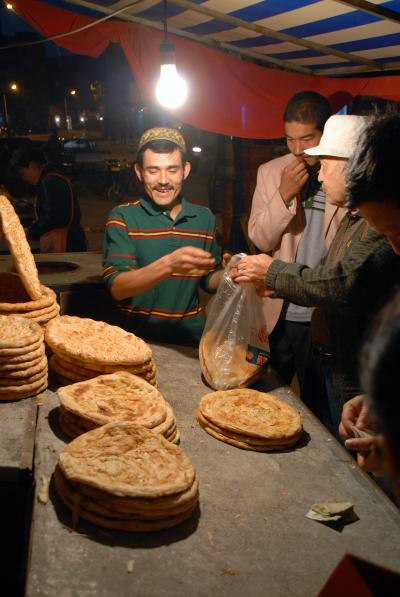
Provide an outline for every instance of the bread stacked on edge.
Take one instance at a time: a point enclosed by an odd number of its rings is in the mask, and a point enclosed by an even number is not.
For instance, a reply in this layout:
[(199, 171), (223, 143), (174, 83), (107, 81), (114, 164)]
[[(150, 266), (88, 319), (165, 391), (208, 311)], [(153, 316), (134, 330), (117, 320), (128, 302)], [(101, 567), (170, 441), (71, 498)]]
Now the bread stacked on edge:
[(0, 315), (17, 315), (31, 319), (44, 326), (52, 319), (59, 315), (59, 307), (56, 301), (56, 295), (52, 290), (40, 284), (37, 268), (27, 239), (19, 218), (15, 211), (13, 206), (7, 197), (0, 195), (0, 230), (3, 234), (7, 243), (17, 274), (7, 273), (0, 274)]
[(56, 301), (56, 295), (54, 291), (45, 286), (41, 285), (41, 298), (34, 300), (31, 299), (18, 275), (5, 272), (0, 274), (0, 315), (7, 316), (16, 316), (23, 317), (36, 322), (44, 327), (50, 320), (59, 315), (60, 308)]
[(57, 393), (60, 403), (60, 426), (67, 435), (74, 437), (108, 423), (115, 422), (125, 422), (138, 424), (159, 433), (172, 443), (179, 443), (180, 436), (173, 410), (158, 390), (143, 379), (126, 371), (119, 371), (112, 374), (102, 375), (92, 379), (59, 388)]
[(10, 317), (0, 316), (0, 401), (17, 400), (37, 395), (47, 388), (47, 375), (48, 369), (42, 329), (38, 323), (21, 317), (9, 316)]
[(243, 449), (262, 451), (284, 450), (293, 447), (298, 441), (302, 434), (302, 420), (300, 415), (289, 405), (271, 394), (249, 389), (233, 389), (208, 393), (201, 399), (196, 414), (198, 422), (206, 432), (217, 439)]
[(154, 531), (177, 525), (189, 518), (198, 505), (198, 484), (193, 466), (180, 448), (170, 443), (159, 434), (140, 426), (128, 423), (111, 423), (77, 437), (62, 450), (54, 476), (55, 488), (62, 501), (71, 509), (73, 526), (82, 518), (102, 527), (127, 531)]
[(46, 343), (53, 353), (50, 362), (51, 368), (61, 383), (67, 385), (75, 382), (87, 380), (102, 374), (113, 373), (120, 370), (127, 371), (144, 379), (152, 385), (156, 386), (156, 368), (150, 346), (140, 338), (118, 327), (100, 321), (72, 316), (61, 316), (51, 321), (46, 327), (45, 338)]

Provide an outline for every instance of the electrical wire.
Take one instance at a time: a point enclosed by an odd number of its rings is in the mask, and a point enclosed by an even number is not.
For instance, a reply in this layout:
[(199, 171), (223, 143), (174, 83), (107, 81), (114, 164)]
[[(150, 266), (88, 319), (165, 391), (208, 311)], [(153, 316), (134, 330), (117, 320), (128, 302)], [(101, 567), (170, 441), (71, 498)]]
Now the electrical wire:
[(96, 26), (102, 22), (106, 21), (128, 10), (134, 6), (144, 1), (145, 0), (136, 0), (132, 2), (124, 7), (112, 12), (111, 14), (107, 15), (96, 20), (91, 23), (68, 32), (57, 34), (53, 36), (40, 40), (36, 40), (31, 42), (23, 42), (15, 44), (4, 46), (0, 46), (0, 50), (4, 50), (13, 48), (24, 47), (41, 44), (44, 43), (76, 34)]

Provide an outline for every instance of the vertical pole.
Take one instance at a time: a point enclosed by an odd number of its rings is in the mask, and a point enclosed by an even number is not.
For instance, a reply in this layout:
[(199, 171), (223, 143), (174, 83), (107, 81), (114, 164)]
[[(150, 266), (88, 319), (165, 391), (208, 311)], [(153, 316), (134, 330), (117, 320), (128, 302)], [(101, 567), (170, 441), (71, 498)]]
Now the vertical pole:
[(8, 113), (7, 104), (6, 95), (3, 91), (2, 95), (3, 97), (4, 113), (4, 117), (5, 125), (7, 125), (8, 121)]
[(68, 127), (68, 112), (67, 103), (67, 99), (68, 98), (64, 97), (64, 103), (65, 121), (65, 128), (67, 131)]

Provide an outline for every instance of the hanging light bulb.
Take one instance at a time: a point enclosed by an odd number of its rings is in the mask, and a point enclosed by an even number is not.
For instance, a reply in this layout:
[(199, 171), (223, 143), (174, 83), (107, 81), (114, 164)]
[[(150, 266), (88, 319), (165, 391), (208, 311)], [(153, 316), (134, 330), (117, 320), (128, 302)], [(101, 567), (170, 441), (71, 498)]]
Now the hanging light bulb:
[(188, 88), (184, 79), (177, 72), (175, 60), (175, 46), (168, 40), (167, 21), (167, 0), (164, 0), (164, 38), (160, 45), (161, 58), (160, 77), (156, 87), (156, 95), (157, 99), (161, 105), (167, 108), (174, 109), (180, 107), (186, 101), (188, 93)]

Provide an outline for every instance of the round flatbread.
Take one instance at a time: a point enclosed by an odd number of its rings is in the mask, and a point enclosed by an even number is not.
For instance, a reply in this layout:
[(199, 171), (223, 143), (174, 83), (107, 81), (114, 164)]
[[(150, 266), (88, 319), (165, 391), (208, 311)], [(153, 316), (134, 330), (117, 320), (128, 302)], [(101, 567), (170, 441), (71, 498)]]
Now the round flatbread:
[(32, 301), (23, 284), (18, 274), (6, 272), (0, 272), (0, 312), (4, 313), (23, 312), (29, 312), (50, 307), (56, 303), (56, 295), (53, 290), (45, 286), (41, 285), (41, 291), (42, 295), (39, 299)]
[(68, 355), (82, 362), (98, 363), (103, 364), (138, 365), (143, 364), (152, 358), (151, 348), (141, 339), (117, 326), (113, 326), (103, 322), (90, 319), (64, 315), (51, 320), (46, 327), (45, 339), (47, 343), (54, 352)]
[(47, 356), (42, 356), (38, 362), (29, 365), (19, 369), (2, 369), (0, 366), (0, 383), (8, 379), (12, 379), (21, 378), (25, 379), (34, 375), (42, 372), (46, 369), (47, 370)]
[(279, 440), (296, 436), (302, 431), (302, 418), (291, 406), (269, 393), (264, 393), (245, 388), (239, 389), (213, 392), (204, 396), (199, 403), (199, 410), (203, 416), (220, 429), (247, 436), (271, 440)]
[(24, 348), (33, 344), (35, 344), (43, 339), (43, 331), (37, 322), (26, 320), (25, 318), (13, 316), (0, 316), (0, 350), (11, 350)]
[(246, 351), (245, 347), (239, 344), (232, 344), (229, 338), (222, 340), (217, 337), (212, 331), (207, 331), (201, 338), (199, 346), (199, 357), (202, 373), (207, 383), (213, 388), (220, 390), (227, 390), (233, 388), (237, 388), (246, 387), (252, 384), (263, 375), (263, 367), (250, 363), (246, 359)]
[(47, 388), (47, 374), (43, 379), (38, 381), (31, 384), (26, 384), (18, 386), (14, 386), (10, 387), (2, 386), (0, 388), (0, 400), (3, 401), (13, 400), (17, 400), (29, 397), (34, 396), (43, 391)]
[(80, 436), (65, 446), (60, 455), (59, 466), (69, 481), (84, 483), (116, 495), (138, 497), (157, 497), (169, 495), (187, 490), (194, 483), (195, 471), (193, 466), (181, 450), (160, 435), (143, 427), (128, 423), (110, 423)]
[(101, 375), (89, 380), (73, 384), (65, 388), (61, 388), (56, 392), (61, 405), (68, 411), (99, 426), (115, 421), (121, 422), (125, 421), (142, 425), (148, 428), (153, 428), (166, 421), (167, 411), (167, 404), (160, 392), (151, 385), (141, 378), (121, 370), (113, 374)]
[(271, 451), (278, 451), (286, 450), (292, 447), (298, 442), (302, 435), (302, 431), (295, 435), (288, 438), (276, 440), (264, 440), (231, 432), (225, 429), (221, 429), (214, 425), (208, 420), (204, 418), (199, 410), (196, 412), (196, 418), (203, 429), (210, 435), (219, 440), (243, 449), (266, 452)]
[(42, 292), (37, 269), (29, 244), (19, 218), (7, 197), (0, 195), (0, 221), (2, 229), (16, 268), (21, 278), (23, 284), (29, 296), (33, 300), (39, 300), (42, 296)]
[(5, 365), (3, 364), (10, 365), (17, 364), (28, 363), (37, 359), (45, 354), (45, 347), (43, 339), (33, 344), (24, 348), (16, 349), (0, 349), (0, 365)]
[(115, 373), (116, 371), (123, 370), (133, 374), (138, 375), (149, 373), (156, 374), (156, 366), (154, 360), (152, 359), (141, 365), (131, 367), (126, 365), (107, 365), (98, 363), (94, 364), (89, 362), (84, 362), (67, 354), (58, 353), (54, 351), (57, 357), (58, 363), (66, 369), (71, 369), (89, 377), (93, 377), (93, 372), (97, 375), (102, 374)]

